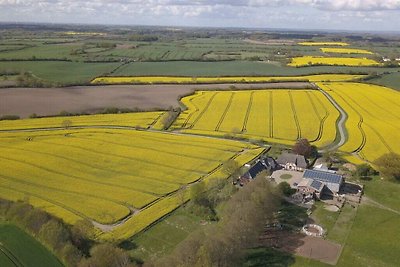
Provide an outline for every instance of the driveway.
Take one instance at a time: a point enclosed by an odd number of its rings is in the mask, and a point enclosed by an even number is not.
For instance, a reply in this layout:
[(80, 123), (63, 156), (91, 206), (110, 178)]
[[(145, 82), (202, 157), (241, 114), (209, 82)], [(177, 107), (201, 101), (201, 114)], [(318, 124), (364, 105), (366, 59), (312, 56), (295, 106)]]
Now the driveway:
[(298, 187), (293, 184), (297, 183), (297, 184), (301, 181), (303, 174), (303, 172), (294, 171), (278, 170), (272, 173), (271, 177), (275, 179), (276, 183), (278, 184), (284, 181), (288, 183), (289, 183), (292, 188), (296, 188)]

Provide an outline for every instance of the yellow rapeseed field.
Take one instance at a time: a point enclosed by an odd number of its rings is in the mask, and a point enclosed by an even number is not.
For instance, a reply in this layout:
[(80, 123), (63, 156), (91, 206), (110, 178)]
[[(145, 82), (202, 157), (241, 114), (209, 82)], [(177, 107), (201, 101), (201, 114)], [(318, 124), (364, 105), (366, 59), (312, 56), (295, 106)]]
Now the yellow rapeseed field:
[(300, 138), (307, 138), (318, 146), (324, 146), (332, 143), (336, 136), (336, 123), (339, 113), (320, 92), (313, 90), (301, 90), (274, 89), (270, 90), (217, 91), (198, 91), (193, 95), (183, 98), (181, 102), (189, 108), (182, 112), (178, 119), (173, 125), (172, 129), (183, 129), (184, 132), (208, 135), (232, 135), (287, 144), (291, 144)]
[(111, 114), (85, 115), (83, 116), (54, 117), (29, 119), (24, 119), (13, 121), (8, 121), (6, 120), (0, 121), (0, 130), (25, 129), (54, 128), (63, 128), (73, 126), (123, 126), (147, 128), (156, 123), (160, 119), (164, 112), (139, 112), (137, 113)]
[(320, 48), (323, 53), (331, 53), (348, 54), (373, 54), (372, 52), (364, 49), (360, 49), (344, 48)]
[[(154, 222), (154, 218), (160, 218), (174, 210), (178, 207), (185, 201), (189, 199), (189, 191), (184, 191), (184, 192), (162, 198), (147, 207), (128, 220), (122, 225), (114, 229), (113, 231), (101, 234), (98, 238), (106, 240), (121, 240), (126, 239), (146, 228), (150, 224)], [(245, 153), (236, 154), (233, 159), (242, 165), (252, 160), (261, 154), (266, 149), (262, 148), (254, 148), (245, 151), (247, 152)], [(226, 175), (221, 168), (216, 168), (204, 177), (204, 181), (209, 181), (213, 179), (220, 179), (227, 176)]]
[[(34, 206), (38, 206), (72, 224), (78, 220), (84, 218), (103, 224), (112, 224), (128, 216), (132, 216), (125, 225), (99, 237), (103, 239), (111, 238), (116, 239), (133, 235), (179, 206), (183, 198), (175, 192), (182, 186), (192, 183), (200, 179), (206, 179), (218, 172), (220, 178), (227, 178), (219, 169), (224, 161), (234, 158), (242, 164), (247, 163), (264, 150), (257, 146), (230, 140), (211, 139), (203, 137), (187, 136), (176, 134), (141, 131), (129, 129), (114, 129), (86, 128), (88, 129), (46, 130), (34, 130), (27, 132), (0, 132), (0, 198), (15, 200), (26, 199)], [(19, 128), (18, 120), (7, 124), (10, 129)], [(27, 120), (34, 124), (35, 119)], [(25, 125), (29, 129), (36, 128)], [(18, 124), (13, 128), (12, 123)]]
[(310, 46), (347, 46), (350, 44), (343, 42), (300, 42), (299, 45)]
[(340, 149), (345, 152), (355, 153), (362, 158), (369, 161), (373, 161), (383, 154), (390, 152), (400, 153), (399, 130), (400, 132), (400, 93), (391, 89), (381, 86), (358, 83), (320, 83), (319, 86), (330, 94), (346, 112), (349, 118), (346, 123), (346, 128), (348, 132), (348, 141)]
[(300, 57), (293, 57), (291, 63), (287, 64), (290, 66), (297, 67), (315, 65), (333, 65), (354, 66), (378, 66), (381, 64), (376, 61), (372, 59), (364, 58), (337, 57), (325, 57), (307, 56), (304, 56)]
[(172, 76), (138, 76), (116, 77), (98, 77), (91, 81), (92, 84), (191, 84), (214, 83), (256, 83), (267, 82), (302, 81), (308, 81), (312, 82), (327, 81), (353, 81), (367, 76), (365, 75), (330, 74), (322, 74), (320, 75), (292, 76), (242, 76), (220, 77), (194, 77)]

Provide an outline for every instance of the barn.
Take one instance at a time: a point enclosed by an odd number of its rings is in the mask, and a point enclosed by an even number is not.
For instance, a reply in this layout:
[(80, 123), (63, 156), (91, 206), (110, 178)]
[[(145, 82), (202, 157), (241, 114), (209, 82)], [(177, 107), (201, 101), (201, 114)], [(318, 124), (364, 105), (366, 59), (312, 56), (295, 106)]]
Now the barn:
[(308, 170), (308, 169), (304, 171), (303, 175), (303, 179), (309, 179), (323, 183), (326, 188), (327, 193), (334, 195), (338, 193), (344, 182), (344, 179), (342, 175), (337, 174), (325, 171), (315, 170)]
[(298, 192), (302, 193), (304, 195), (313, 195), (317, 197), (318, 198), (320, 198), (323, 193), (325, 187), (324, 183), (321, 182), (316, 180), (305, 178), (303, 178), (300, 182), (297, 187)]

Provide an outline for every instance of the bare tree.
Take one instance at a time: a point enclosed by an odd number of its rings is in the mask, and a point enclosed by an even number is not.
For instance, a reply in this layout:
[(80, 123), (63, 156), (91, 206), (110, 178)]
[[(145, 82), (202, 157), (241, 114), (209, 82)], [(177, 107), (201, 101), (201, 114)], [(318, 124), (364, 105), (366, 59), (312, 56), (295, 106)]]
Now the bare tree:
[(72, 125), (72, 121), (70, 120), (63, 120), (62, 124), (61, 125), (62, 128), (69, 129)]

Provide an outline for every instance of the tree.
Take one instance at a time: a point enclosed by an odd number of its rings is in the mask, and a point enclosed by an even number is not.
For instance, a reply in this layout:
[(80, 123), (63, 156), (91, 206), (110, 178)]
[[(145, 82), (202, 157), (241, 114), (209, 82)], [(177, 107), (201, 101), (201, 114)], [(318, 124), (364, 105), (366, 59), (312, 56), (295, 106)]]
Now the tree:
[(24, 224), (25, 224), (27, 228), (35, 234), (38, 234), (44, 224), (45, 224), (50, 220), (50, 216), (45, 212), (39, 209), (32, 209), (27, 215), (24, 220)]
[(378, 173), (378, 172), (372, 168), (369, 164), (360, 164), (362, 165), (357, 165), (355, 172), (354, 170), (354, 175), (358, 177), (366, 177), (379, 174)]
[(201, 199), (204, 197), (203, 194), (206, 190), (206, 186), (204, 182), (200, 182), (195, 184), (190, 188), (190, 196), (193, 201), (197, 203), (201, 202)]
[(127, 267), (134, 266), (130, 260), (128, 253), (121, 249), (116, 247), (111, 244), (100, 244), (92, 248), (90, 252), (91, 257), (87, 259), (82, 260), (78, 265), (80, 267)]
[(81, 259), (82, 259), (82, 255), (79, 250), (70, 243), (67, 243), (61, 250), (60, 254), (62, 259), (67, 263), (67, 266), (77, 266)]
[(72, 125), (72, 121), (70, 120), (64, 120), (61, 125), (63, 129), (64, 128), (67, 129), (71, 127)]
[(297, 153), (296, 154), (305, 156), (307, 158), (317, 156), (317, 149), (316, 147), (311, 145), (307, 139), (299, 139), (293, 147), (292, 149), (293, 153)]
[(291, 188), (289, 184), (290, 183), (285, 182), (281, 182), (278, 186), (279, 190), (284, 194), (282, 195), (289, 196), (290, 196), (296, 192), (296, 190)]
[(186, 201), (185, 195), (186, 191), (186, 187), (185, 186), (181, 186), (178, 191), (177, 194), (180, 204), (180, 205), (184, 205)]
[(93, 224), (88, 220), (80, 220), (75, 223), (71, 229), (71, 235), (72, 243), (81, 250), (88, 255), (89, 251), (89, 247), (93, 244), (92, 243), (91, 239), (94, 239), (95, 235), (95, 230)]
[(168, 129), (175, 120), (176, 118), (179, 114), (180, 113), (171, 109), (162, 116), (161, 122), (164, 130)]
[(398, 181), (400, 181), (400, 155), (392, 152), (392, 153), (385, 154), (380, 157), (374, 162), (381, 174), (383, 176), (390, 179), (394, 179)]
[(69, 239), (69, 233), (66, 228), (62, 225), (62, 223), (56, 220), (52, 219), (42, 226), (42, 227), (39, 233), (40, 238), (46, 243), (50, 246), (56, 250), (60, 249)]
[(224, 203), (223, 207), (219, 211), (221, 215), (221, 219), (216, 223), (205, 226), (190, 235), (176, 247), (174, 251), (166, 258), (157, 259), (154, 266), (218, 266), (225, 267), (238, 266), (247, 249), (255, 246), (259, 244), (259, 236), (264, 231), (265, 223), (272, 218), (280, 199), (275, 190), (266, 179), (257, 176), (254, 181), (241, 189)]
[(241, 174), (241, 168), (240, 164), (236, 161), (232, 159), (229, 160), (224, 162), (222, 166), (222, 171), (234, 180), (235, 179), (239, 178)]

